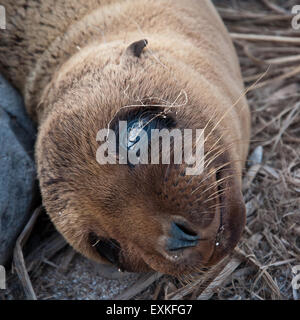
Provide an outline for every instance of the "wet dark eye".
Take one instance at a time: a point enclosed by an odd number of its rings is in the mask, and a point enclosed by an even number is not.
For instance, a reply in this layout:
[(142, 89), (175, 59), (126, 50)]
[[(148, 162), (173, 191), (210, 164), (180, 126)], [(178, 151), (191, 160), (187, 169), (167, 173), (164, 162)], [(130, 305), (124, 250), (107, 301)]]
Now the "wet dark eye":
[(96, 250), (101, 257), (107, 260), (114, 265), (118, 266), (119, 262), (119, 255), (121, 248), (120, 249), (120, 245), (115, 239), (98, 238), (96, 234), (92, 233), (90, 235), (90, 242), (91, 244)]
[[(173, 117), (168, 111), (166, 114), (166, 109), (159, 107), (150, 106), (148, 107), (142, 106), (144, 107), (137, 107), (130, 110), (126, 109), (127, 111), (121, 110), (118, 115), (111, 123), (110, 128), (115, 131), (117, 142), (117, 152), (122, 148), (123, 150), (136, 152), (136, 156), (140, 157), (138, 145), (140, 146), (146, 144), (148, 149), (151, 139), (151, 129), (170, 129), (176, 127), (176, 122)], [(120, 126), (120, 121), (126, 121), (126, 126)], [(135, 166), (128, 162), (130, 168)]]
[[(137, 142), (142, 141), (140, 142), (148, 143), (148, 140), (145, 138), (148, 138), (149, 125), (147, 123), (147, 119), (136, 119), (138, 120), (133, 120), (127, 124), (127, 130), (122, 132), (120, 132), (120, 145), (124, 148), (128, 150), (134, 150), (137, 143)], [(127, 133), (127, 137), (126, 135), (125, 133)]]

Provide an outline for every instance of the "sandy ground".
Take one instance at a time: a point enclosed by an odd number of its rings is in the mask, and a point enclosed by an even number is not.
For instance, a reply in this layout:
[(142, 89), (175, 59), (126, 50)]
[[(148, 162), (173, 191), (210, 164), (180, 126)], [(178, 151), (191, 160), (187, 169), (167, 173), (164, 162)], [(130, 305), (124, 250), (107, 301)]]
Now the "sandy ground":
[(41, 279), (37, 279), (33, 284), (38, 295), (37, 296), (38, 299), (61, 299), (94, 300), (101, 300), (112, 299), (134, 283), (138, 277), (138, 275), (134, 274), (126, 276), (122, 279), (116, 280), (107, 279), (103, 277), (97, 272), (98, 266), (77, 253), (65, 273), (58, 271), (56, 267), (50, 266), (44, 271)]

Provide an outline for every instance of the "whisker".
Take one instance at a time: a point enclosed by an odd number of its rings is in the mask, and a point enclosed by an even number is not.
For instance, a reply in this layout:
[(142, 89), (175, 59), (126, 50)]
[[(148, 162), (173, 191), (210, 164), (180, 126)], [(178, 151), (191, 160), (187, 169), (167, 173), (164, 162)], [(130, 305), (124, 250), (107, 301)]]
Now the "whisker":
[(225, 208), (228, 206), (224, 205), (216, 204), (211, 206), (208, 208), (215, 209), (213, 208), (218, 209)]
[(252, 84), (246, 89), (242, 93), (238, 98), (234, 104), (226, 110), (226, 111), (216, 124), (212, 130), (211, 130), (209, 134), (206, 138), (207, 139), (218, 126), (225, 117), (237, 104), (249, 91), (253, 89), (262, 78), (266, 75), (269, 70), (270, 66), (268, 66), (267, 70)]
[[(206, 200), (202, 202), (203, 204), (213, 200), (220, 196), (221, 195), (226, 191), (230, 189), (230, 187), (228, 187), (223, 189), (221, 190), (222, 191), (218, 190), (212, 194), (211, 195), (210, 197), (206, 199)], [(214, 197), (211, 197), (213, 196), (214, 194)]]
[(221, 179), (216, 181), (209, 186), (208, 188), (201, 192), (202, 196), (204, 194), (211, 189), (215, 187), (222, 182), (224, 182), (226, 179), (237, 176), (235, 175), (229, 175), (231, 176), (227, 176)]
[[(207, 158), (208, 155), (215, 151), (217, 151), (221, 150), (226, 151), (231, 147), (237, 143), (242, 142), (240, 141), (245, 141), (245, 143), (248, 143), (248, 140), (239, 139), (231, 141), (229, 144), (222, 146), (222, 145), (218, 147), (215, 147), (213, 150), (212, 148), (205, 154), (205, 158)], [(209, 158), (208, 158), (209, 160), (211, 159)], [(213, 161), (215, 159), (214, 157)], [(205, 163), (206, 165), (206, 162)]]
[(206, 168), (207, 167), (218, 157), (223, 153), (231, 148), (236, 142), (237, 141), (234, 141), (229, 144), (223, 147), (218, 151), (217, 151), (213, 157), (209, 159), (207, 163), (205, 163)]
[(205, 175), (205, 179), (204, 177), (199, 183), (199, 186), (194, 190), (190, 193), (192, 194), (198, 190), (201, 186), (201, 184), (211, 177), (211, 176), (219, 170), (231, 163), (231, 161), (230, 161), (226, 163), (221, 165), (222, 166), (217, 167), (216, 169), (209, 172), (209, 174)]

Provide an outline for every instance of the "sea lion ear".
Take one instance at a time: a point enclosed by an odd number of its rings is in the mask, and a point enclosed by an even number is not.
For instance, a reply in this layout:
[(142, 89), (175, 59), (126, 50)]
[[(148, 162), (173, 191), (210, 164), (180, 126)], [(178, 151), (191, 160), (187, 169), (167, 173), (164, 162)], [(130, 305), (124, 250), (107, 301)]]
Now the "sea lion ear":
[(149, 42), (145, 39), (144, 39), (131, 43), (126, 50), (126, 53), (130, 55), (132, 55), (139, 58), (143, 50), (146, 46), (148, 43)]

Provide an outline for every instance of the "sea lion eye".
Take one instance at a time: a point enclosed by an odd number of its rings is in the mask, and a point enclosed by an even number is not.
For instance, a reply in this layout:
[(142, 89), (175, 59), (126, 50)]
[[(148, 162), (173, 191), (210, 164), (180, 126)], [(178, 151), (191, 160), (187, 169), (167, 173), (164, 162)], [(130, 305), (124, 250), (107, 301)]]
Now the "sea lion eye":
[(119, 262), (119, 254), (121, 250), (120, 244), (115, 240), (114, 239), (98, 238), (96, 234), (92, 233), (90, 235), (90, 241), (91, 245), (95, 248), (98, 254), (103, 258), (107, 260), (114, 265), (118, 266)]
[[(145, 120), (141, 119), (139, 120), (134, 120), (129, 123), (127, 129), (127, 141), (125, 141), (127, 150), (133, 150), (135, 147), (137, 142), (145, 140), (146, 143), (147, 131), (147, 123)], [(124, 145), (124, 140), (123, 143)]]
[(142, 109), (133, 111), (128, 113), (126, 118), (122, 121), (127, 121), (127, 130), (120, 131), (119, 141), (120, 145), (124, 148), (128, 150), (133, 150), (138, 142), (149, 142), (151, 138), (151, 129), (175, 128), (176, 124), (172, 117), (168, 115), (167, 117), (164, 112), (165, 111), (158, 108), (154, 109), (148, 108), (145, 110)]
[(149, 163), (147, 158), (150, 153), (151, 135), (153, 129), (171, 129), (175, 128), (177, 124), (174, 115), (171, 111), (164, 108), (153, 105), (145, 105), (150, 102), (148, 97), (142, 100), (144, 105), (140, 107), (136, 107), (130, 110), (121, 110), (110, 123), (110, 129), (115, 132), (117, 145), (116, 146), (116, 150), (121, 159), (127, 159), (127, 155), (131, 152), (137, 161), (132, 162), (128, 160), (127, 162), (130, 168), (134, 167), (138, 164), (144, 164)]
[[(127, 124), (127, 127), (120, 131), (120, 135), (119, 140), (120, 146), (128, 152), (134, 152), (140, 160), (141, 153), (145, 152), (145, 149), (148, 149), (149, 141), (151, 135), (150, 130), (151, 132), (151, 126), (147, 118), (138, 118), (131, 121)], [(134, 168), (134, 164), (129, 161), (128, 163), (130, 168)], [(142, 147), (143, 150), (141, 150), (141, 145)]]

